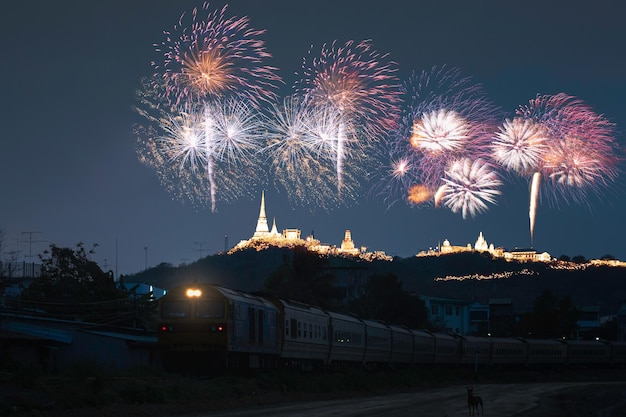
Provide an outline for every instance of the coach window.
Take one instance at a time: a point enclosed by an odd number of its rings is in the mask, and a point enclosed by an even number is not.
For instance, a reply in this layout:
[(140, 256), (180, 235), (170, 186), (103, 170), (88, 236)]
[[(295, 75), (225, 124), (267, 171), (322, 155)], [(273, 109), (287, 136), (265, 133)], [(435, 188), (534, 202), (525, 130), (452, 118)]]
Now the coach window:
[(297, 337), (297, 320), (293, 318), (291, 320), (291, 337), (292, 339), (296, 339)]

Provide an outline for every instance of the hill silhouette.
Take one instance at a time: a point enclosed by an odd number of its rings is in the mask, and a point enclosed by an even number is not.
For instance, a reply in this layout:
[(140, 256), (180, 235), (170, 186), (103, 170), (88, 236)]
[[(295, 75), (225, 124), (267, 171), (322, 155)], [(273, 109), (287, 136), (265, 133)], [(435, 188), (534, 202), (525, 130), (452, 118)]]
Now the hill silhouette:
[[(389, 261), (376, 260), (371, 262), (347, 257), (334, 257), (330, 259), (331, 269), (338, 281), (363, 282), (371, 275), (391, 273), (395, 275), (407, 291), (421, 295), (458, 299), (469, 302), (488, 303), (491, 298), (511, 298), (515, 312), (531, 311), (534, 299), (547, 289), (559, 297), (570, 296), (576, 306), (599, 306), (601, 315), (616, 314), (619, 304), (626, 301), (626, 268), (618, 267), (570, 264), (569, 269), (542, 262), (525, 262), (507, 261), (501, 258), (492, 258), (488, 253), (467, 252), (439, 256), (399, 258)], [(142, 282), (166, 289), (195, 282), (207, 282), (248, 292), (260, 290), (266, 279), (291, 255), (291, 248), (270, 248), (259, 251), (253, 249), (238, 251), (232, 254), (218, 254), (206, 257), (191, 264), (177, 267), (165, 264), (125, 278), (127, 282)]]

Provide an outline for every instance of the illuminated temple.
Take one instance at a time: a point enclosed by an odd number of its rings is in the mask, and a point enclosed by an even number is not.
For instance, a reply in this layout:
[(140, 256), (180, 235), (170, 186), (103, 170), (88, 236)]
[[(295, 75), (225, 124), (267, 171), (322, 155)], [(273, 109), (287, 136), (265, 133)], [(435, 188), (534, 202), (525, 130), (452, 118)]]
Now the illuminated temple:
[(243, 249), (254, 248), (260, 250), (272, 247), (291, 247), (302, 246), (311, 251), (326, 255), (349, 256), (357, 257), (368, 260), (378, 259), (387, 260), (393, 259), (382, 251), (368, 252), (366, 246), (357, 247), (352, 239), (351, 230), (345, 230), (344, 237), (340, 246), (331, 245), (322, 243), (311, 235), (303, 239), (299, 229), (285, 229), (281, 232), (278, 231), (275, 218), (273, 221), (271, 230), (266, 216), (264, 191), (262, 195), (259, 215), (254, 233), (250, 239), (241, 241), (228, 252), (230, 253)]
[(434, 256), (464, 252), (489, 252), (493, 257), (504, 258), (508, 260), (539, 262), (547, 262), (552, 260), (550, 254), (546, 252), (540, 253), (531, 248), (527, 248), (523, 249), (517, 248), (511, 251), (506, 251), (501, 247), (495, 247), (493, 243), (488, 244), (481, 231), (473, 247), (470, 243), (464, 246), (453, 246), (446, 238), (438, 248), (420, 252), (415, 256)]

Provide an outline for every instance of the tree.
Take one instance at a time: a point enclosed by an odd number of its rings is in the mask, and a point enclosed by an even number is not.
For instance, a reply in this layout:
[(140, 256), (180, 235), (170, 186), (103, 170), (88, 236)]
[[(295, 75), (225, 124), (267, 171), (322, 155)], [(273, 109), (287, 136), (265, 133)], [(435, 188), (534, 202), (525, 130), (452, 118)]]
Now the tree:
[(285, 255), (282, 263), (270, 276), (264, 283), (263, 290), (283, 299), (290, 299), (325, 308), (331, 307), (336, 296), (336, 292), (333, 286), (336, 277), (327, 271), (328, 259), (303, 247), (295, 247), (292, 251)]
[(109, 300), (127, 296), (126, 292), (116, 287), (112, 274), (103, 272), (96, 262), (90, 259), (89, 255), (94, 253), (93, 249), (87, 252), (82, 242), (76, 245), (76, 249), (59, 247), (53, 244), (39, 257), (42, 263), (40, 277), (27, 287), (22, 296), (33, 300), (77, 303)]
[(572, 262), (579, 264), (583, 264), (587, 262), (585, 257), (582, 255), (577, 255), (572, 258)]
[(411, 328), (424, 328), (428, 327), (426, 307), (423, 301), (403, 290), (402, 286), (402, 282), (398, 280), (397, 276), (391, 273), (371, 275), (368, 280), (365, 286), (362, 296), (350, 303), (348, 308), (361, 317), (368, 319), (378, 320), (393, 324), (404, 325)]
[(525, 332), (535, 338), (551, 338), (572, 337), (576, 334), (578, 313), (570, 297), (568, 296), (560, 298), (547, 289), (533, 301), (533, 311), (524, 316), (524, 322)]

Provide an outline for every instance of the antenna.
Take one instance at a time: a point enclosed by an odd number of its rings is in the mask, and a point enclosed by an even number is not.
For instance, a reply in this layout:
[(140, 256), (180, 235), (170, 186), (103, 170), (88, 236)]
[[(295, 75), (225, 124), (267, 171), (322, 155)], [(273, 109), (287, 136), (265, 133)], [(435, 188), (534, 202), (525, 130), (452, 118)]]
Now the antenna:
[(225, 235), (224, 238), (224, 252), (228, 252), (228, 235)]

